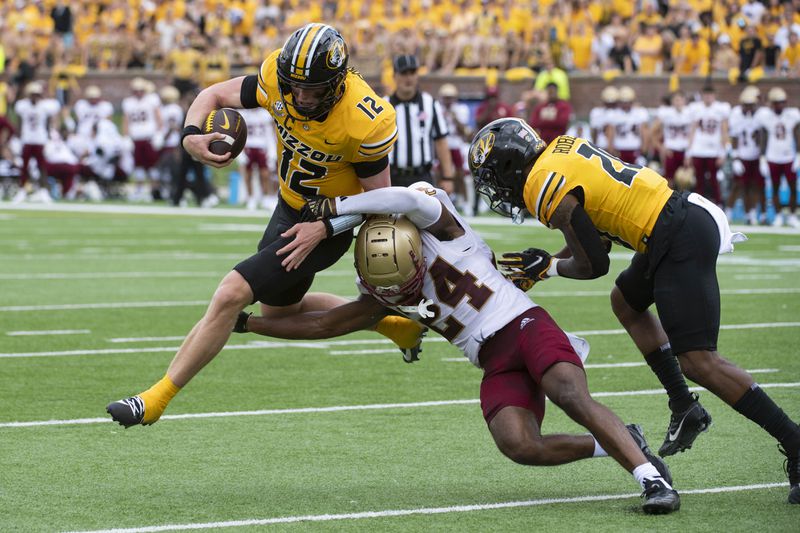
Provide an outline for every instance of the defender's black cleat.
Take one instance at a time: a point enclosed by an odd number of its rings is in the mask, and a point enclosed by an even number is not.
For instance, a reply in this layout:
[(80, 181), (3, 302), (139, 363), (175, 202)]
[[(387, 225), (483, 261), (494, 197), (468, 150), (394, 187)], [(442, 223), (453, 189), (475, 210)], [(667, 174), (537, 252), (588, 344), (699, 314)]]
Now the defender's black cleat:
[(712, 419), (708, 413), (699, 402), (697, 394), (693, 394), (694, 401), (689, 408), (684, 411), (679, 413), (673, 412), (665, 439), (659, 450), (658, 454), (662, 457), (670, 456), (690, 448), (695, 440), (700, 434), (708, 429), (712, 423)]
[(412, 363), (419, 360), (419, 355), (422, 351), (422, 343), (428, 331), (428, 328), (423, 328), (419, 335), (417, 344), (414, 347), (405, 349), (400, 348), (401, 354), (402, 352), (404, 362), (408, 363)]
[(800, 449), (796, 450), (793, 452), (788, 452), (779, 445), (779, 451), (787, 457), (784, 463), (784, 469), (789, 479), (790, 486), (790, 490), (788, 498), (788, 503), (793, 504), (800, 504)]
[(643, 511), (648, 514), (667, 514), (676, 511), (680, 508), (680, 498), (678, 493), (673, 489), (669, 489), (663, 485), (662, 481), (657, 479), (656, 480), (644, 479), (645, 489), (641, 496), (645, 499), (642, 505)]
[(650, 463), (655, 467), (667, 483), (672, 485), (673, 481), (669, 467), (663, 460), (652, 453), (646, 441), (641, 427), (637, 424), (628, 424), (626, 426), (632, 437)]
[(144, 412), (145, 407), (142, 399), (138, 396), (134, 396), (128, 398), (113, 402), (108, 405), (106, 409), (111, 416), (113, 420), (126, 428), (136, 425), (143, 424)]

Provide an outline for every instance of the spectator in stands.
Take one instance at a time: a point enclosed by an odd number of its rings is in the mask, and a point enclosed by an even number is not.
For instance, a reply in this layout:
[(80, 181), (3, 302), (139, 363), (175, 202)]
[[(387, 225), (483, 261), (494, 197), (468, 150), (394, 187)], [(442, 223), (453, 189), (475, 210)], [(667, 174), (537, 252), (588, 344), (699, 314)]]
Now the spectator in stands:
[(500, 99), (499, 87), (495, 86), (491, 86), (486, 89), (484, 101), (476, 108), (475, 120), (477, 129), (479, 129), (493, 121), (499, 118), (503, 118), (513, 116), (513, 110), (511, 106)]
[(740, 58), (739, 71), (739, 81), (747, 81), (750, 70), (764, 65), (764, 46), (757, 32), (758, 28), (755, 24), (751, 23), (746, 25), (745, 36), (739, 43), (739, 54)]
[(631, 50), (624, 36), (619, 34), (614, 37), (614, 44), (609, 52), (609, 57), (610, 67), (621, 71), (627, 74), (633, 73), (636, 69), (633, 59)]
[(529, 124), (534, 127), (544, 141), (549, 144), (557, 137), (566, 133), (572, 111), (571, 105), (566, 101), (559, 98), (558, 91), (558, 87), (553, 81), (546, 86), (546, 96), (545, 100), (535, 106), (528, 120)]
[(639, 35), (634, 42), (633, 51), (638, 56), (638, 70), (640, 74), (648, 75), (659, 74), (662, 72), (663, 64), (663, 40), (658, 30), (658, 27), (653, 24), (643, 23), (645, 29), (642, 35)]
[(563, 100), (568, 101), (570, 98), (570, 92), (569, 79), (567, 73), (556, 65), (551, 55), (549, 53), (544, 59), (544, 66), (537, 76), (534, 85), (534, 89), (544, 91), (550, 83), (554, 83), (558, 89), (558, 97)]
[(781, 51), (778, 62), (778, 68), (782, 74), (792, 77), (796, 77), (800, 76), (800, 39), (797, 32), (790, 32), (788, 43), (785, 49)]
[(74, 43), (73, 26), (73, 15), (70, 6), (62, 0), (58, 0), (51, 10), (50, 15), (53, 21), (53, 28), (55, 36), (60, 39), (65, 49), (70, 49)]
[(198, 88), (194, 78), (198, 69), (201, 55), (198, 51), (190, 47), (188, 39), (184, 37), (178, 40), (177, 48), (170, 51), (166, 59), (165, 69), (171, 74), (171, 83), (179, 90), (181, 97), (183, 97), (188, 93), (194, 92)]
[(738, 69), (739, 61), (739, 57), (736, 51), (732, 49), (730, 37), (726, 34), (722, 34), (718, 37), (717, 44), (718, 46), (714, 53), (712, 68), (714, 72), (728, 73), (733, 69)]

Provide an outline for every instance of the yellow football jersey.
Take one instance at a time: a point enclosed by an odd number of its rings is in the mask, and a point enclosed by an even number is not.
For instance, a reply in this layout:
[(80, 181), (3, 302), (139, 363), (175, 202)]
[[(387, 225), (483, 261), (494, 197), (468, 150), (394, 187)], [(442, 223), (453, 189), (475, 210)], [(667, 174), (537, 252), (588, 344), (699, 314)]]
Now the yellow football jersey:
[(264, 61), (259, 71), (257, 102), (273, 116), (280, 150), (278, 165), (281, 197), (293, 208), (299, 209), (305, 204), (303, 196), (322, 195), (329, 197), (358, 194), (363, 190), (351, 163), (375, 161), (389, 154), (397, 136), (395, 110), (391, 104), (377, 95), (357, 73), (347, 72), (344, 94), (322, 121), (314, 120), (303, 122), (294, 121), (285, 111), (278, 85), (277, 60), (280, 50), (276, 50)]
[(665, 179), (649, 168), (621, 161), (583, 139), (567, 136), (560, 136), (552, 142), (538, 158), (526, 180), (524, 188), (524, 199), (528, 211), (547, 226), (556, 208), (567, 193), (580, 188), (583, 192), (583, 207), (599, 232), (613, 241), (640, 252), (646, 252), (647, 243), (659, 214), (672, 193)]

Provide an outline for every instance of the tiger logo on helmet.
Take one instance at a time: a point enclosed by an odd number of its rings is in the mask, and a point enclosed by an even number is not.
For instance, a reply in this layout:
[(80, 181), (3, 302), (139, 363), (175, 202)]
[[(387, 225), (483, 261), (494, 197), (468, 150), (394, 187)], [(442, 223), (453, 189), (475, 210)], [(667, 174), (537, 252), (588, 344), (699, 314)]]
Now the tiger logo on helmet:
[[(328, 112), (341, 98), (345, 90), (344, 81), (347, 73), (348, 53), (344, 39), (338, 31), (329, 25), (318, 23), (310, 23), (297, 30), (289, 37), (277, 59), (277, 75), (284, 109), (294, 120), (306, 122), (320, 117)], [(303, 106), (295, 104), (292, 97), (292, 87), (307, 89), (325, 89), (315, 106)]]
[(358, 232), (355, 247), (355, 266), (360, 282), (368, 292), (382, 304), (391, 306), (404, 305), (416, 300), (422, 288), (427, 268), (422, 251), (422, 242), (418, 228), (412, 222), (402, 215), (375, 215), (368, 218)]

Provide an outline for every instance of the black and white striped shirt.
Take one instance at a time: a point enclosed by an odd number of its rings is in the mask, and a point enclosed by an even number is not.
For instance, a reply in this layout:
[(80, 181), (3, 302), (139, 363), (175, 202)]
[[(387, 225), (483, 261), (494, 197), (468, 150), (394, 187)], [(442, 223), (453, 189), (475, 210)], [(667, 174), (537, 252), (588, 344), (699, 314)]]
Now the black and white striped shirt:
[(446, 119), (439, 102), (426, 92), (418, 91), (412, 99), (405, 101), (400, 101), (394, 93), (389, 99), (396, 111), (396, 121), (398, 129), (398, 138), (389, 156), (392, 169), (413, 169), (430, 168), (436, 156), (433, 145), (433, 141), (445, 137), (449, 134)]

